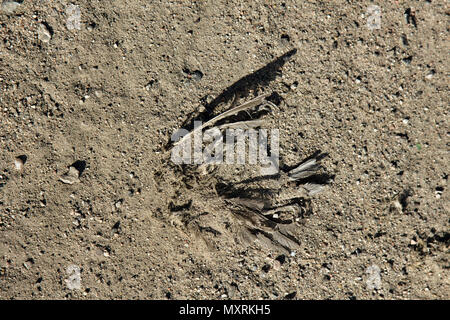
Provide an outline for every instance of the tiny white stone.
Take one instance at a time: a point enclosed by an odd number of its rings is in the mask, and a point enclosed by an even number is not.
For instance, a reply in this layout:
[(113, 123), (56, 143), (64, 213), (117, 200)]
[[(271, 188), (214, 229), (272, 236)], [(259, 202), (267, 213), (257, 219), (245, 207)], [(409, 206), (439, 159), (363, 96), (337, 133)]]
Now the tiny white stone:
[(39, 26), (38, 31), (38, 37), (42, 42), (47, 43), (51, 40), (51, 35), (49, 31), (45, 25), (41, 23)]
[(365, 271), (368, 276), (366, 283), (368, 289), (371, 290), (377, 289), (381, 289), (382, 284), (381, 279), (381, 269), (376, 265), (374, 264), (368, 267), (367, 267), (366, 271)]
[(281, 264), (278, 260), (274, 260), (273, 263), (273, 269), (276, 271), (280, 270), (281, 266)]
[(402, 206), (399, 201), (398, 202), (397, 200), (393, 202), (394, 207), (399, 211), (402, 211)]
[(0, 10), (6, 13), (9, 14), (15, 13), (14, 12), (20, 5), (20, 3), (13, 1), (6, 1), (2, 3), (0, 8), (2, 9)]
[(23, 164), (24, 166), (23, 160), (19, 158), (16, 158), (14, 162), (15, 165), (15, 169), (19, 171), (23, 169)]

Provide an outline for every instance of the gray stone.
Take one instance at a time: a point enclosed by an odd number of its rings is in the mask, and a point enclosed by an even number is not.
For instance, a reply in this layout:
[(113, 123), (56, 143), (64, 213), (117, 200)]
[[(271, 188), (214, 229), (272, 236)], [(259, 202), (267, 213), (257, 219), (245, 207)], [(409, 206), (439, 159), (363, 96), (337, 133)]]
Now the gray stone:
[(47, 27), (43, 24), (40, 24), (38, 30), (38, 37), (42, 42), (47, 43), (51, 40), (51, 34)]
[(15, 12), (16, 10), (20, 5), (20, 3), (13, 1), (5, 1), (1, 4), (0, 9), (0, 11), (5, 13), (7, 14), (11, 14)]

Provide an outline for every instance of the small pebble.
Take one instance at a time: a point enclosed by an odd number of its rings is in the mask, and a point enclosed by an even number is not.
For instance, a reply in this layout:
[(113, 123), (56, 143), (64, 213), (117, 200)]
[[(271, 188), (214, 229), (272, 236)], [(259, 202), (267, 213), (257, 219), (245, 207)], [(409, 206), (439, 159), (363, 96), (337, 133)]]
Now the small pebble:
[(20, 3), (13, 1), (4, 1), (1, 5), (1, 11), (7, 14), (12, 14), (20, 5)]
[(286, 34), (283, 34), (281, 37), (281, 41), (283, 45), (287, 45), (290, 41), (290, 36)]
[(291, 84), (290, 88), (291, 90), (295, 90), (298, 86), (298, 82), (296, 80), (295, 82)]
[(381, 279), (381, 269), (376, 265), (374, 264), (366, 268), (366, 273), (368, 277), (366, 281), (367, 288), (370, 290), (379, 289), (381, 289), (382, 284)]
[(17, 157), (14, 162), (15, 168), (17, 171), (21, 171), (23, 168), (25, 162), (22, 157)]
[(273, 265), (273, 270), (277, 271), (280, 270), (281, 266), (281, 265), (280, 261), (276, 260), (274, 260)]
[(66, 271), (69, 277), (65, 281), (68, 288), (68, 289), (73, 290), (79, 290), (81, 287), (81, 269), (76, 265), (70, 265), (67, 269)]
[(39, 25), (38, 32), (38, 37), (42, 42), (47, 43), (51, 40), (51, 34), (47, 27), (43, 24), (42, 23)]
[(399, 201), (397, 201), (397, 200), (393, 202), (393, 207), (396, 209), (400, 212), (403, 210), (402, 206)]
[(73, 29), (80, 30), (81, 28), (80, 22), (81, 16), (81, 11), (78, 5), (75, 5), (71, 4), (66, 7), (66, 13), (67, 17), (66, 26), (68, 30), (75, 30)]
[(192, 79), (195, 81), (200, 81), (203, 77), (203, 73), (201, 71), (197, 70), (193, 72), (192, 75)]
[(435, 73), (435, 70), (431, 70), (426, 76), (425, 78), (429, 80), (431, 80), (433, 77)]
[(65, 174), (61, 176), (59, 180), (67, 184), (73, 184), (80, 181), (79, 178), (80, 173), (79, 172), (75, 167), (71, 166), (70, 165), (68, 172)]

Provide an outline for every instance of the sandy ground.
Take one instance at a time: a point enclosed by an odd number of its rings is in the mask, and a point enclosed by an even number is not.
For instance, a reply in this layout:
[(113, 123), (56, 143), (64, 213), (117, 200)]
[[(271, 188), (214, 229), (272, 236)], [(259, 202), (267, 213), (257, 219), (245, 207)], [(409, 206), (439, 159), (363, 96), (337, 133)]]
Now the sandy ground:
[[(79, 30), (67, 10), (69, 1), (24, 1), (13, 11), (4, 5), (0, 17), (0, 299), (450, 299), (449, 261), (448, 124), (449, 8), (444, 1), (379, 1), (382, 27), (375, 29), (366, 24), (373, 14), (366, 11), (373, 1), (209, 1), (74, 1), (81, 13)], [(321, 166), (331, 180), (323, 192), (307, 199), (312, 209), (294, 224), (299, 247), (291, 253), (256, 242), (247, 244), (237, 239), (243, 226), (224, 197), (224, 186), (234, 185), (253, 176), (252, 166), (219, 165), (213, 173), (201, 174), (190, 166), (178, 166), (172, 163), (167, 143), (174, 132), (198, 116), (210, 117), (230, 108), (233, 99), (242, 103), (262, 93), (270, 93), (276, 106), (263, 117), (264, 127), (280, 129), (280, 160), (283, 166), (293, 166), (319, 151), (326, 154)], [(84, 169), (77, 183), (65, 184), (59, 179), (75, 161), (77, 169)]]

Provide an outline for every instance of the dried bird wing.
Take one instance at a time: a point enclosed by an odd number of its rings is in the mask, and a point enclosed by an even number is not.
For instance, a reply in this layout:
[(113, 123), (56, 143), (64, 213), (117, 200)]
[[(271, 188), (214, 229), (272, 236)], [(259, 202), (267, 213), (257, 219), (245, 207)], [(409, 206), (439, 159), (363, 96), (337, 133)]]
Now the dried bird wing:
[(256, 236), (255, 242), (269, 249), (274, 250), (282, 250), (289, 253), (300, 248), (300, 242), (294, 238), (290, 233), (285, 230), (265, 230), (257, 228), (250, 229), (250, 232)]
[(216, 122), (229, 116), (234, 115), (242, 111), (247, 110), (259, 105), (267, 103), (266, 98), (270, 95), (268, 94), (263, 94), (241, 105), (224, 112), (221, 114), (208, 121), (204, 124), (205, 127), (210, 125)]
[(251, 120), (247, 121), (243, 121), (232, 123), (224, 124), (217, 127), (221, 130), (226, 129), (249, 129), (259, 127), (263, 124), (263, 121), (261, 120)]
[(75, 167), (71, 166), (70, 165), (68, 172), (61, 176), (61, 177), (58, 179), (64, 183), (69, 184), (73, 184), (80, 181), (79, 178), (80, 173), (79, 172)]
[(312, 196), (313, 195), (317, 194), (323, 191), (325, 187), (325, 185), (312, 183), (308, 183), (304, 185), (303, 184), (303, 189), (304, 188), (308, 191), (308, 195)]
[(238, 218), (242, 221), (248, 226), (250, 227), (259, 226), (260, 224), (260, 220), (257, 215), (253, 212), (249, 210), (242, 209), (240, 210), (233, 210)]
[(294, 215), (298, 215), (301, 213), (301, 209), (299, 205), (297, 204), (291, 204), (293, 205), (288, 205), (277, 207), (273, 209), (268, 210), (264, 212), (264, 215), (272, 215), (277, 214), (281, 212), (290, 212)]
[(246, 228), (241, 228), (237, 233), (237, 237), (236, 239), (238, 242), (246, 247), (249, 245), (251, 245), (256, 239), (256, 238), (255, 234), (254, 234)]
[[(204, 153), (209, 155), (212, 154), (213, 150), (214, 150), (223, 143), (222, 139), (217, 139), (219, 140), (216, 140), (206, 146), (205, 149)], [(209, 143), (208, 141), (207, 143)]]
[(233, 199), (232, 203), (238, 207), (244, 207), (253, 210), (262, 211), (264, 208), (266, 204), (264, 201), (265, 200), (251, 199), (246, 199), (242, 198), (244, 199)]
[(288, 172), (289, 178), (289, 179), (294, 181), (297, 180), (301, 179), (306, 178), (312, 175), (318, 170), (320, 166), (315, 158), (313, 158), (303, 163), (297, 167)]
[(192, 131), (186, 135), (181, 139), (173, 145), (175, 146), (183, 142), (196, 132), (201, 131), (205, 128), (212, 125), (218, 121), (225, 118), (236, 114), (242, 111), (247, 110), (259, 105), (264, 104), (269, 104), (265, 99), (270, 95), (268, 94), (263, 94), (241, 105), (224, 112), (204, 123), (201, 126), (197, 127)]
[(204, 163), (200, 165), (199, 165), (197, 169), (197, 171), (200, 175), (204, 176), (212, 173), (217, 167), (210, 163)]
[(289, 253), (289, 249), (281, 245), (276, 241), (274, 241), (274, 237), (270, 234), (263, 232), (260, 231), (262, 230), (253, 230), (255, 231), (252, 231), (256, 233), (256, 237), (255, 242), (256, 242), (260, 245), (270, 250), (272, 250), (276, 251), (280, 249), (284, 251), (286, 252), (284, 253)]
[[(241, 239), (244, 238), (248, 241), (253, 240), (266, 247), (273, 250), (276, 249), (281, 249), (289, 252), (298, 248), (299, 244), (292, 232), (291, 225), (280, 225), (262, 214), (256, 211), (247, 210), (243, 209), (244, 210), (235, 210), (236, 213), (244, 222), (251, 235), (241, 234)], [(250, 203), (242, 201), (243, 205)], [(259, 208), (261, 208), (260, 204)]]
[(291, 251), (295, 250), (300, 248), (300, 243), (295, 237), (291, 229), (292, 225), (278, 225), (277, 232), (273, 233), (274, 238), (273, 240), (277, 242), (282, 246)]

